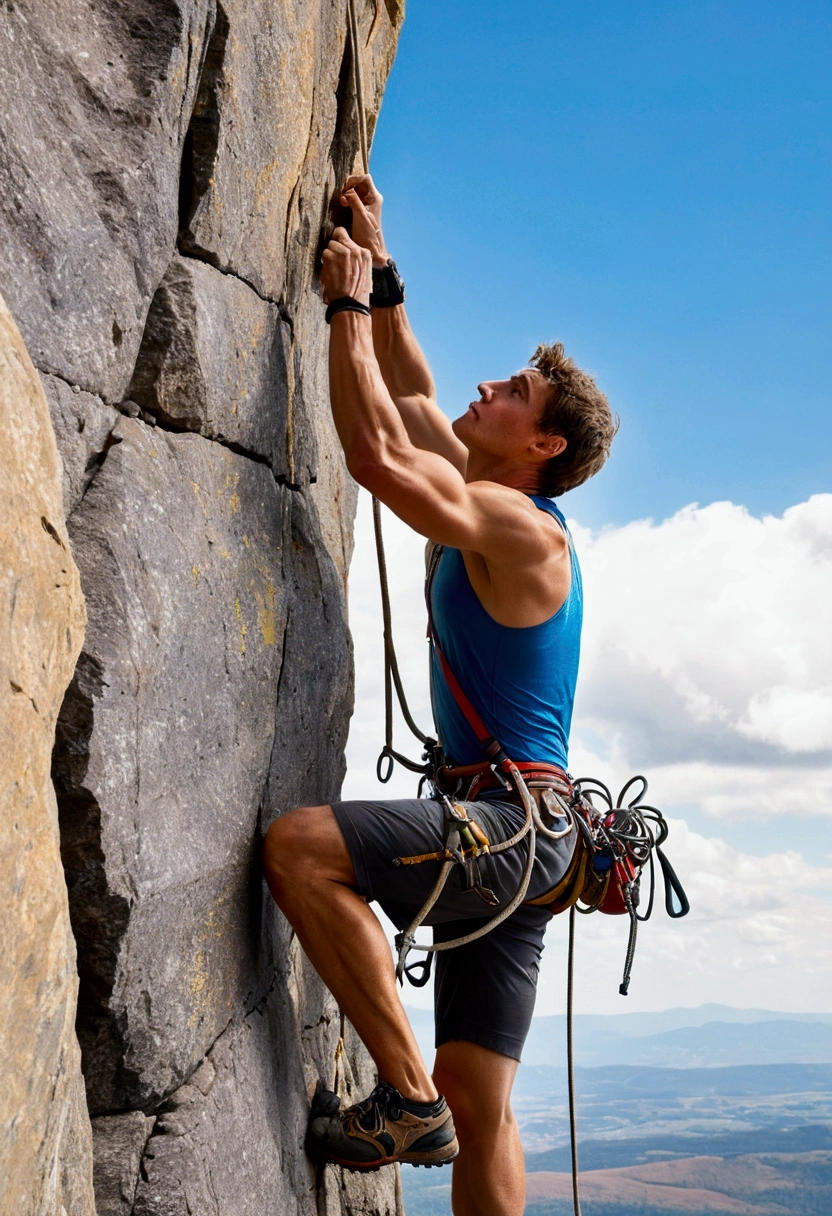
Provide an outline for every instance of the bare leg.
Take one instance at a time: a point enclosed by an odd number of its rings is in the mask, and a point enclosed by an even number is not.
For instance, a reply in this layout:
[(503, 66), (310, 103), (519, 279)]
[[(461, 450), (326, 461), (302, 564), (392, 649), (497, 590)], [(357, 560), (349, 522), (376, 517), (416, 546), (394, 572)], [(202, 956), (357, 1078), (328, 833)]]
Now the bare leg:
[(380, 923), (364, 898), (356, 892), (356, 875), (342, 834), (330, 806), (295, 809), (272, 823), (264, 844), (264, 870), (272, 895), (294, 929), (305, 952), (372, 1056), (381, 1078), (394, 1086), (406, 1097), (416, 1101), (432, 1101), (438, 1095), (415, 1040), (397, 990), (391, 952)]
[(454, 1216), (522, 1216), (525, 1203), (525, 1165), (517, 1126), (510, 1103), (510, 1094), (517, 1068), (517, 1061), (466, 1041), (444, 1043), (437, 1051), (433, 1077), (436, 1085), (445, 1095), (451, 1109), (460, 1149), (453, 1166), (452, 1205)]

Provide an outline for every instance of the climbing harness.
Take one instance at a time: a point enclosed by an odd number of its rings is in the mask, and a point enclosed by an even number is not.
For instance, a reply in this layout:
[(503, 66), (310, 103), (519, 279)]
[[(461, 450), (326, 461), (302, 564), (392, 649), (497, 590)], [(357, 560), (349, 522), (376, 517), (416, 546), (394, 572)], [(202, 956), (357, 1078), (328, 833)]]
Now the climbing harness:
[[(532, 877), (538, 836), (559, 840), (575, 833), (575, 849), (568, 869), (555, 888), (528, 902), (549, 908), (553, 915), (569, 910), (567, 981), (567, 1071), (574, 1215), (581, 1216), (574, 1083), (573, 1009), (576, 912), (629, 915), (630, 926), (620, 993), (627, 996), (639, 922), (649, 919), (654, 906), (656, 858), (662, 873), (667, 914), (676, 920), (689, 912), (688, 899), (662, 848), (668, 836), (668, 826), (660, 811), (644, 802), (648, 783), (642, 775), (628, 780), (614, 803), (609, 787), (593, 778), (573, 780), (555, 765), (512, 761), (485, 726), (458, 681), (439, 645), (431, 610), (431, 585), (442, 549), (434, 545), (427, 583), (428, 635), (448, 687), (488, 758), (482, 764), (459, 767), (446, 766), (438, 741), (419, 730), (407, 704), (394, 645), (380, 503), (373, 497), (373, 520), (382, 604), (384, 659), (385, 741), (377, 762), (377, 777), (382, 784), (390, 780), (395, 762), (420, 776), (419, 797), (426, 782), (447, 811), (444, 847), (434, 853), (392, 859), (395, 866), (441, 861), (439, 873), (427, 900), (409, 926), (395, 937), (397, 978), (421, 987), (428, 982), (433, 953), (463, 946), (490, 933), (523, 903)], [(416, 934), (438, 900), (455, 864), (463, 870), (463, 887), (493, 907), (500, 901), (484, 881), (479, 860), (526, 842), (526, 857), (521, 880), (512, 899), (480, 928), (454, 940), (427, 945), (416, 942)], [(499, 789), (517, 798), (524, 811), (524, 823), (511, 838), (494, 844), (460, 803), (474, 801), (481, 791)], [(369, 148), (364, 87), (355, 0), (346, 0), (347, 24), (363, 171), (369, 174)], [(422, 762), (412, 761), (393, 747), (393, 691), (408, 728), (423, 747)], [(344, 1016), (341, 1010), (333, 1089), (337, 1089), (339, 1065), (344, 1049)], [(649, 895), (644, 913), (639, 912), (641, 875), (646, 865), (649, 873)], [(407, 965), (410, 951), (426, 953), (427, 958)]]
[[(431, 954), (467, 944), (490, 932), (518, 907), (526, 896), (532, 873), (538, 834), (556, 841), (576, 832), (574, 853), (567, 871), (555, 887), (528, 903), (549, 908), (553, 915), (573, 907), (584, 913), (629, 914), (630, 928), (620, 994), (628, 993), (639, 921), (649, 920), (654, 904), (655, 874), (654, 852), (664, 879), (666, 912), (675, 919), (689, 912), (687, 897), (662, 848), (669, 830), (661, 812), (643, 801), (647, 791), (647, 779), (637, 775), (625, 784), (615, 804), (607, 786), (593, 778), (573, 781), (555, 765), (511, 761), (488, 730), (461, 687), (439, 645), (430, 606), (430, 592), (438, 558), (434, 555), (427, 583), (429, 636), (448, 687), (490, 760), (460, 769), (442, 766), (429, 774), (434, 793), (446, 806), (447, 837), (442, 852), (392, 860), (398, 865), (442, 860), (442, 866), (431, 893), (409, 927), (394, 938), (398, 954), (396, 975), (420, 986), (428, 982)], [(478, 930), (450, 941), (423, 945), (414, 939), (444, 888), (454, 864), (470, 868), (483, 852), (497, 853), (517, 845), (528, 838), (526, 864), (518, 889), (509, 904)], [(460, 804), (451, 802), (443, 787), (452, 781), (456, 795), (465, 780), (469, 784), (463, 800), (473, 802), (481, 791), (501, 785), (517, 796), (525, 811), (525, 821), (514, 837), (491, 846)], [(650, 890), (646, 911), (639, 915), (641, 871), (649, 865)], [(429, 954), (418, 975), (405, 964), (411, 949)], [(466, 886), (484, 895), (483, 889), (470, 876)]]

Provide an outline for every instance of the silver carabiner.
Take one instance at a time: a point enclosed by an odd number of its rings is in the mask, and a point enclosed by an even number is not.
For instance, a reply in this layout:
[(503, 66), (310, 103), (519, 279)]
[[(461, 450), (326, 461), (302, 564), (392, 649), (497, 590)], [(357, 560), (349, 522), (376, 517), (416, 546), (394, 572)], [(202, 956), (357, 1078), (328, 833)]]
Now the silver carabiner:
[(565, 838), (574, 830), (574, 820), (571, 810), (565, 802), (561, 799), (551, 789), (543, 789), (541, 793), (541, 801), (545, 806), (553, 820), (566, 819), (567, 827), (561, 831), (554, 831), (545, 825), (537, 807), (534, 818), (536, 829), (549, 839), (558, 840)]

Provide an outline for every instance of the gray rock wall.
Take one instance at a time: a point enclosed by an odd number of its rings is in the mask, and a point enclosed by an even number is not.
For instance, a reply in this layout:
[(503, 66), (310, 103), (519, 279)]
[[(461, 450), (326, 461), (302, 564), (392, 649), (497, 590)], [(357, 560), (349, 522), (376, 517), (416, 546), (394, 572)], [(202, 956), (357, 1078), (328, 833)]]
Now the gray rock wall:
[[(337, 1012), (264, 892), (259, 870), (259, 840), (273, 817), (297, 804), (332, 800), (340, 785), (352, 688), (345, 597), (354, 497), (329, 420), (326, 390), (326, 338), (314, 267), (335, 182), (355, 166), (358, 143), (343, 0), (24, 0), (0, 7), (0, 283), (41, 376), (63, 462), (63, 500), (89, 616), (84, 648), (59, 718), (53, 769), (80, 982), (77, 1026), (95, 1145), (98, 1216), (245, 1216), (249, 1213), (394, 1212), (399, 1202), (393, 1170), (371, 1180), (314, 1175), (301, 1150), (309, 1097), (318, 1078), (331, 1079)], [(396, 0), (358, 0), (363, 67), (374, 126), (403, 11)], [(359, 1044), (351, 1044), (349, 1084), (366, 1088), (372, 1075)]]

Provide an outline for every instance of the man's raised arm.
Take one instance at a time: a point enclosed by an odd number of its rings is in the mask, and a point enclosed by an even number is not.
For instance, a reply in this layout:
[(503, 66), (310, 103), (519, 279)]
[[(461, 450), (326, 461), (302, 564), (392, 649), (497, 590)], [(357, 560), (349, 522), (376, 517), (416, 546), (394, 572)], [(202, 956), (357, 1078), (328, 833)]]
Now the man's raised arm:
[(414, 444), (385, 384), (374, 352), (368, 302), (371, 283), (371, 260), (367, 251), (359, 247), (342, 228), (336, 228), (322, 258), (321, 285), (331, 324), (329, 370), (331, 407), (334, 421), (351, 475), (414, 530), (441, 544), (479, 553), (488, 563), (510, 564), (515, 571), (524, 565), (536, 567), (551, 554), (554, 531), (563, 545), (561, 530), (553, 528), (524, 493), (489, 481), (467, 484), (463, 472), (440, 453)]
[[(434, 384), (428, 363), (409, 324), (404, 304), (373, 308), (372, 329), (374, 350), (383, 379), (414, 446), (442, 455), (464, 473), (467, 460), (467, 451), (453, 433), (450, 423), (437, 405)], [(353, 175), (345, 184), (342, 203), (351, 209), (353, 216), (352, 237), (358, 245), (369, 250), (375, 270), (387, 266), (389, 258), (381, 227), (382, 198), (369, 175)]]

